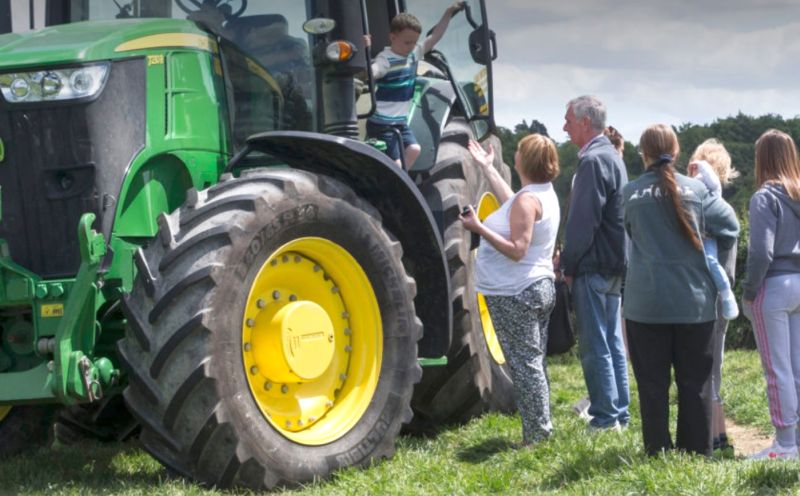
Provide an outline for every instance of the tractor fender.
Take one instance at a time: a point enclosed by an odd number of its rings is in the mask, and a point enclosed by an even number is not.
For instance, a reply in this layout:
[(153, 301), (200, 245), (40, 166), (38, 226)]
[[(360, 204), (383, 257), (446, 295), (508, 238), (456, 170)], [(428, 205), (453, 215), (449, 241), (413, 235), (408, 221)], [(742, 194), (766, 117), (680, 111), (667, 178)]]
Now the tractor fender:
[(134, 163), (129, 167), (121, 184), (113, 233), (123, 237), (154, 237), (158, 231), (157, 218), (162, 212), (170, 213), (184, 203), (186, 190), (196, 185), (186, 162), (187, 158), (170, 152), (148, 158), (140, 163)]
[(451, 343), (453, 318), (450, 300), (450, 287), (449, 272), (441, 236), (433, 215), (421, 193), (406, 173), (384, 154), (361, 142), (346, 138), (317, 133), (296, 131), (275, 131), (253, 135), (247, 139), (248, 148), (267, 153), (291, 167), (331, 177), (347, 185), (379, 211), (385, 226), (402, 243), (404, 254), (403, 262), (417, 283), (416, 309), (425, 331), (419, 343), (419, 357), (439, 357), (445, 355)]

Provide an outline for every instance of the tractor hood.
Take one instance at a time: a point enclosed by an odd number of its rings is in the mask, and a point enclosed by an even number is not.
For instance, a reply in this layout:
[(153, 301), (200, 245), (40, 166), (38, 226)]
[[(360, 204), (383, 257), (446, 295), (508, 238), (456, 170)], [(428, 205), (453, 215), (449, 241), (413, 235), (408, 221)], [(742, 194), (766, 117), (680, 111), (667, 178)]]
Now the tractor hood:
[(55, 26), (24, 34), (9, 34), (0, 36), (0, 68), (34, 67), (46, 65), (76, 63), (127, 57), (139, 52), (154, 48), (163, 48), (168, 46), (203, 49), (208, 49), (210, 36), (190, 21), (173, 19), (131, 19), (133, 20), (91, 21)]

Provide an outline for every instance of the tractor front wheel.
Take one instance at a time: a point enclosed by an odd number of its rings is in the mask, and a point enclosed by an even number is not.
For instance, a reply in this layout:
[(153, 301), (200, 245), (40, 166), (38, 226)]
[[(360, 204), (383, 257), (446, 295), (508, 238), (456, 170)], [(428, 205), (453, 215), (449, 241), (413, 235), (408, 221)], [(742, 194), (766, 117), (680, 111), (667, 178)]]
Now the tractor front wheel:
[(422, 374), (415, 356), (422, 329), (414, 309), (415, 282), (403, 269), (401, 245), (382, 227), (378, 212), (342, 183), (329, 178), (291, 170), (245, 172), (240, 179), (229, 178), (204, 192), (191, 191), (187, 205), (160, 220), (160, 238), (137, 256), (139, 276), (132, 293), (122, 301), (131, 328), (119, 349), (130, 372), (130, 384), (124, 394), (129, 408), (142, 423), (141, 441), (149, 452), (179, 474), (219, 487), (248, 487), (256, 490), (294, 485), (323, 478), (341, 467), (364, 465), (391, 455), (402, 423), (410, 421), (412, 389)]

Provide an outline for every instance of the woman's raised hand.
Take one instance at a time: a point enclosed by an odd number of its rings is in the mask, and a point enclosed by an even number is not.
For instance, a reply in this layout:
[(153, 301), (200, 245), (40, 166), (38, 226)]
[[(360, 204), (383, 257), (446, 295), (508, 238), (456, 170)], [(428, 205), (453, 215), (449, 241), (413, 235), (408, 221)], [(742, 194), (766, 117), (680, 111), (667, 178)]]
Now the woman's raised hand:
[(494, 152), (493, 148), (491, 144), (489, 146), (488, 153), (476, 140), (470, 140), (469, 143), (468, 148), (471, 154), (476, 161), (485, 167), (489, 167), (493, 164), (494, 160)]

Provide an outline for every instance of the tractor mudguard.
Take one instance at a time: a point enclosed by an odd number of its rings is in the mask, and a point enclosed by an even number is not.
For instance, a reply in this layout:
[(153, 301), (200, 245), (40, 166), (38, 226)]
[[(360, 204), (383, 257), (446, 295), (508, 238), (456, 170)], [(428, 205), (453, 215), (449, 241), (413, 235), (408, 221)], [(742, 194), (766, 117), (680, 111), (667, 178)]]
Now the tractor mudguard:
[[(345, 138), (309, 132), (293, 131), (276, 131), (253, 135), (247, 139), (247, 148), (267, 153), (294, 168), (332, 177), (348, 185), (361, 197), (378, 209), (387, 228), (401, 242), (404, 252), (404, 263), (417, 284), (416, 308), (424, 328), (423, 338), (419, 342), (419, 357), (440, 357), (446, 354), (452, 338), (452, 311), (450, 303), (450, 279), (442, 239), (432, 213), (418, 189), (406, 173), (384, 154), (361, 142)], [(229, 169), (244, 154), (240, 153), (229, 165)]]

